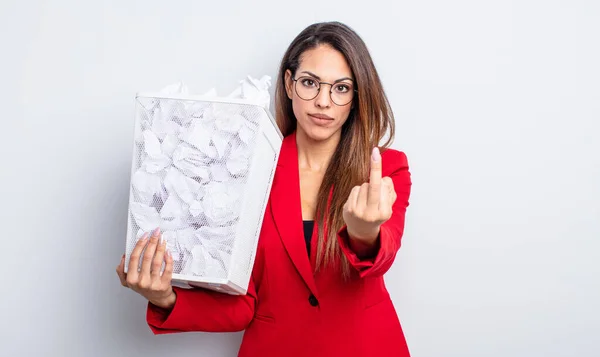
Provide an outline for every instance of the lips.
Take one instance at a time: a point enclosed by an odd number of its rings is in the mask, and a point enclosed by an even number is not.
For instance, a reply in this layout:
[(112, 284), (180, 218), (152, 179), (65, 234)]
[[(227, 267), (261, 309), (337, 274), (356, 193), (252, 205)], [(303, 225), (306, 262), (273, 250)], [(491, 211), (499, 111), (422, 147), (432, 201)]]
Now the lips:
[(333, 118), (323, 114), (309, 114), (309, 116), (319, 119), (326, 120), (333, 120)]

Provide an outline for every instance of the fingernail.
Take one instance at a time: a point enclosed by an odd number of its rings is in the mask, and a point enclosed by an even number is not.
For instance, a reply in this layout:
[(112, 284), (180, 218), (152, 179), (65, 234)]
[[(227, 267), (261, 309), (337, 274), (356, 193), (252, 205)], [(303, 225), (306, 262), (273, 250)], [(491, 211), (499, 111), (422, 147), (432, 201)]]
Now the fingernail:
[(376, 147), (374, 147), (372, 153), (372, 158), (375, 162), (379, 161), (381, 157), (380, 154), (379, 149)]
[(156, 236), (159, 232), (159, 227), (157, 227), (152, 233), (153, 236)]
[(140, 239), (140, 240), (144, 241), (147, 240), (148, 236), (148, 232), (144, 233)]

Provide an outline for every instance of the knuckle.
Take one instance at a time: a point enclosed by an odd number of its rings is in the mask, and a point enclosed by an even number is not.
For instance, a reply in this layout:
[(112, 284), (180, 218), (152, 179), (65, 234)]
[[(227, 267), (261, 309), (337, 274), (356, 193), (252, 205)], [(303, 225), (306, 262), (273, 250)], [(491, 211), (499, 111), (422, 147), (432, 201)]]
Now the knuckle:
[(364, 219), (365, 221), (369, 223), (373, 223), (377, 221), (379, 219), (379, 215), (377, 214), (371, 213), (373, 212), (369, 212), (365, 214)]
[(150, 283), (149, 283), (148, 279), (141, 279), (137, 285), (140, 289), (146, 290), (150, 287)]
[(161, 253), (163, 252), (157, 252), (151, 262), (151, 266), (152, 268), (159, 267), (161, 266), (164, 259), (164, 254)]
[(392, 214), (392, 210), (389, 208), (387, 208), (383, 210), (382, 215), (386, 221), (387, 220), (390, 218), (391, 218)]
[(145, 253), (142, 259), (143, 262), (146, 263), (150, 262), (152, 260), (152, 256), (148, 253), (150, 252), (146, 252), (146, 255)]
[(160, 272), (161, 266), (162, 268), (162, 264), (161, 262), (153, 261), (151, 268), (153, 272)]
[(129, 286), (136, 286), (136, 281), (132, 278), (129, 276), (125, 279), (125, 283)]

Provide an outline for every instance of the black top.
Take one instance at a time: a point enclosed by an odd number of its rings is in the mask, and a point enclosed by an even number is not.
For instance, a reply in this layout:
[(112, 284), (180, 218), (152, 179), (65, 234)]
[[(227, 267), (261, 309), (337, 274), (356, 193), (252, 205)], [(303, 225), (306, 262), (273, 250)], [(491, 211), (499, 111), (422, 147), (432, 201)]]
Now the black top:
[(312, 220), (305, 220), (303, 221), (304, 233), (305, 241), (308, 255), (310, 256), (310, 253), (311, 239), (314, 226), (314, 221)]

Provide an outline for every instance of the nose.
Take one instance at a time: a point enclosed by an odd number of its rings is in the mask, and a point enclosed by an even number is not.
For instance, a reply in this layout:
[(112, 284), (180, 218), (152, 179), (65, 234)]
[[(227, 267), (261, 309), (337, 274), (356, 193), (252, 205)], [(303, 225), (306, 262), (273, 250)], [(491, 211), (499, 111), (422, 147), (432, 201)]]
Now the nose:
[(325, 87), (321, 86), (320, 90), (316, 98), (315, 99), (315, 103), (317, 107), (322, 108), (329, 108), (331, 105), (331, 99), (330, 94), (329, 87)]

